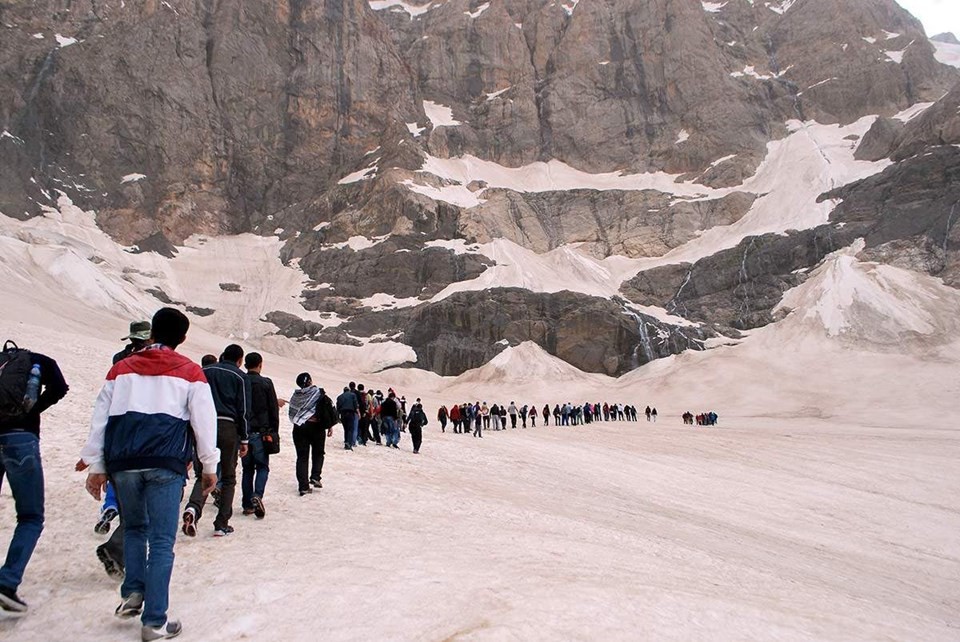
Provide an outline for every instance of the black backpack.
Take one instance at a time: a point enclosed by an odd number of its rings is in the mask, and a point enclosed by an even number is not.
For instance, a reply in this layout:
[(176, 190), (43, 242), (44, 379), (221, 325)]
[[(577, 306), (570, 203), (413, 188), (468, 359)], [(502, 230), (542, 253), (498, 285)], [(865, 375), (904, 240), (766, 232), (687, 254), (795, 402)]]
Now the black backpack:
[(24, 399), (32, 365), (29, 349), (21, 349), (12, 341), (8, 340), (4, 343), (3, 350), (0, 354), (0, 421), (24, 417), (27, 413), (24, 407)]

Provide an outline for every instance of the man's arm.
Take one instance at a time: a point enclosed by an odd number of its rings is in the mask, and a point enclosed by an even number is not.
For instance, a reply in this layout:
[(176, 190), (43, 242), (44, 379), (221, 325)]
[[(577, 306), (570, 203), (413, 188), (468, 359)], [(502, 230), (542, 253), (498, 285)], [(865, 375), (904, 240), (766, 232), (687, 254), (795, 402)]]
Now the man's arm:
[(269, 421), (269, 427), (271, 432), (279, 432), (279, 405), (273, 381), (268, 379), (264, 382), (268, 385), (266, 386), (267, 398), (267, 409)]
[(106, 469), (104, 459), (104, 446), (105, 432), (109, 416), (115, 382), (111, 379), (105, 382), (95, 402), (88, 439), (81, 452), (81, 458), (89, 467), (89, 475), (106, 474)]
[(252, 403), (252, 386), (249, 378), (241, 375), (242, 383), (241, 395), (242, 393), (240, 419), (238, 423), (239, 440), (241, 444), (247, 444), (249, 440), (250, 426), (250, 418)]
[(188, 395), (188, 403), (189, 419), (194, 435), (198, 458), (203, 466), (204, 471), (215, 471), (220, 459), (220, 454), (216, 445), (217, 441), (217, 414), (209, 384), (202, 382), (195, 382), (190, 384)]
[(43, 389), (32, 412), (39, 414), (55, 404), (67, 394), (69, 388), (56, 361), (43, 355), (34, 355), (34, 361), (41, 367), (41, 382)]

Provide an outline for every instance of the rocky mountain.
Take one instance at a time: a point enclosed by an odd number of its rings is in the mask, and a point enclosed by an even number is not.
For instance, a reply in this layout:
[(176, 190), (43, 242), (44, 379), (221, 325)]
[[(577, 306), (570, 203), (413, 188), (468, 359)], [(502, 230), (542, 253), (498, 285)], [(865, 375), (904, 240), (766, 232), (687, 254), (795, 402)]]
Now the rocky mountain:
[(401, 341), (416, 350), (416, 365), (446, 375), (481, 366), (505, 348), (529, 341), (583, 370), (618, 375), (661, 356), (706, 346), (705, 339), (775, 322), (777, 304), (828, 254), (865, 238), (861, 258), (924, 271), (955, 287), (959, 280), (955, 224), (960, 166), (960, 46), (946, 34), (929, 41), (920, 24), (893, 0), (513, 0), (381, 0), (181, 1), (5, 0), (0, 6), (0, 213), (23, 220), (57, 210), (62, 196), (96, 215), (97, 225), (122, 245), (172, 256), (190, 235), (253, 233), (283, 239), (282, 260), (307, 274), (301, 316), (273, 309), (264, 317), (290, 338), (350, 344)]

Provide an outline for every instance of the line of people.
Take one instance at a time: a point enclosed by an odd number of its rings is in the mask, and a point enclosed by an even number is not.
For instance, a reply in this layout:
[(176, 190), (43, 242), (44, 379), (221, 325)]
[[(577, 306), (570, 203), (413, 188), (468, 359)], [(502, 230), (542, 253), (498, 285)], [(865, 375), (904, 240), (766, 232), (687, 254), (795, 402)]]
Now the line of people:
[[(511, 401), (509, 405), (476, 401), (452, 405), (449, 409), (444, 405), (439, 408), (437, 417), (443, 433), (450, 422), (454, 434), (472, 434), (476, 437), (481, 437), (484, 430), (507, 430), (508, 420), (511, 428), (527, 428), (528, 422), (535, 428), (538, 416), (542, 416), (544, 426), (549, 426), (552, 415), (555, 426), (573, 426), (600, 421), (638, 421), (638, 415), (636, 406), (614, 403), (555, 404), (552, 411), (549, 404), (544, 404), (540, 410), (536, 404), (517, 406), (516, 402)], [(657, 421), (657, 409), (646, 406), (645, 413), (648, 421)]]

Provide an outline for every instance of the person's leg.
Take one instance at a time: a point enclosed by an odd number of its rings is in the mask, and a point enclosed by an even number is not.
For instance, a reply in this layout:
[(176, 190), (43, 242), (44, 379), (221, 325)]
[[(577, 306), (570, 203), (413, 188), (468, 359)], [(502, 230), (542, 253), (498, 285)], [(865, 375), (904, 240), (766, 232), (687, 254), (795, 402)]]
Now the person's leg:
[(147, 563), (144, 599), (144, 609), (141, 619), (143, 626), (158, 627), (166, 624), (169, 599), (169, 587), (174, 561), (174, 546), (177, 530), (179, 501), (185, 481), (182, 475), (166, 469), (152, 469), (141, 472), (144, 480), (143, 489), (143, 497), (149, 524), (147, 530), (149, 549)]
[(351, 438), (353, 415), (350, 413), (343, 413), (340, 418), (344, 436), (344, 449), (351, 449)]
[(196, 455), (193, 462), (193, 474), (195, 479), (185, 511), (192, 508), (196, 516), (196, 521), (198, 521), (202, 515), (203, 509), (208, 496), (203, 493), (202, 482), (203, 466)]
[(235, 424), (228, 421), (218, 421), (218, 445), (221, 455), (220, 463), (221, 473), (221, 488), (220, 503), (217, 516), (214, 521), (214, 529), (227, 526), (232, 516), (236, 484), (236, 473), (239, 444), (239, 437)]
[(311, 431), (310, 438), (313, 454), (312, 467), (310, 476), (310, 480), (319, 484), (322, 479), (322, 471), (325, 459), (325, 448), (326, 432), (319, 424), (310, 428)]
[(414, 452), (418, 452), (420, 448), (422, 441), (422, 427), (410, 425), (410, 433)]
[(269, 464), (269, 455), (265, 450), (263, 446), (262, 438), (257, 439), (258, 448), (255, 452), (254, 458), (255, 464), (255, 480), (254, 484), (253, 495), (262, 499), (264, 495), (270, 471)]
[(244, 511), (248, 511), (253, 509), (252, 498), (254, 494), (254, 479), (257, 467), (256, 463), (253, 456), (253, 444), (255, 435), (251, 435), (250, 442), (250, 451), (245, 457), (241, 458), (242, 475), (241, 482), (241, 506)]
[(144, 498), (144, 486), (143, 471), (121, 471), (112, 475), (123, 517), (122, 528), (124, 540), (124, 580), (121, 586), (121, 597), (126, 598), (134, 593), (145, 594), (147, 566), (147, 531), (149, 519)]
[(308, 426), (295, 426), (292, 435), (296, 456), (296, 463), (295, 467), (298, 486), (298, 490), (302, 492), (310, 489), (308, 475), (310, 447), (310, 443), (307, 437)]
[(4, 564), (0, 569), (0, 586), (16, 591), (21, 583), (24, 572), (43, 530), (44, 518), (44, 481), (38, 436), (25, 432), (0, 436), (0, 480), (5, 475), (14, 498), (17, 523), (12, 536)]
[(372, 427), (374, 439), (376, 443), (382, 445), (381, 429), (380, 425), (380, 421), (375, 419), (370, 423), (372, 423)]

